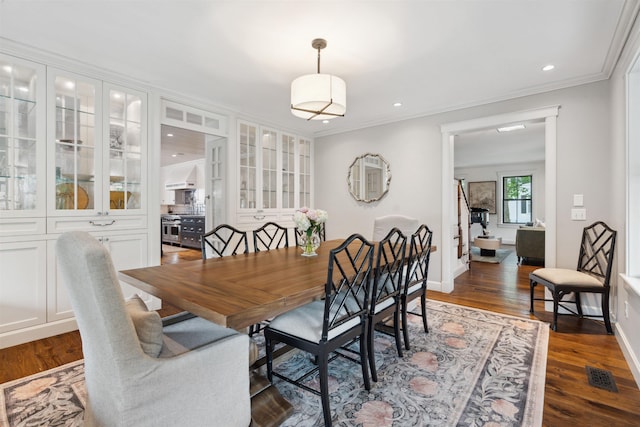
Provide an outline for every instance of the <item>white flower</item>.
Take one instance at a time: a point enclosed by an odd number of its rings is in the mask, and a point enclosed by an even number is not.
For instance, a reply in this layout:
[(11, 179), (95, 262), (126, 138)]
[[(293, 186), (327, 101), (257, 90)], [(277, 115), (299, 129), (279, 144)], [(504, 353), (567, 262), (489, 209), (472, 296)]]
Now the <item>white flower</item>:
[(310, 229), (319, 229), (319, 224), (327, 222), (328, 216), (326, 211), (318, 209), (308, 209), (306, 206), (297, 210), (294, 214), (293, 219), (295, 224), (298, 229), (302, 231), (306, 231)]
[(293, 218), (297, 228), (303, 231), (306, 231), (311, 225), (311, 223), (306, 214), (300, 211), (296, 211)]

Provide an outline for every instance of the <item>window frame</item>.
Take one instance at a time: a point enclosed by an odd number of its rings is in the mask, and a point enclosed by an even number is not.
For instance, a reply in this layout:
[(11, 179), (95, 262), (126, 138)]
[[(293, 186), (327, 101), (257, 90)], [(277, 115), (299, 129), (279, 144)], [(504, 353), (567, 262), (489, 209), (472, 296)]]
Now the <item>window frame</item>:
[[(533, 208), (534, 204), (533, 189), (533, 172), (529, 171), (524, 172), (519, 172), (501, 173), (500, 176), (500, 224), (507, 226), (518, 226), (533, 222)], [(525, 198), (507, 199), (505, 192), (506, 187), (505, 184), (505, 180), (511, 178), (522, 178), (524, 177), (528, 177), (530, 181), (530, 193), (529, 198)], [(513, 201), (520, 202), (529, 200), (530, 204), (529, 220), (524, 222), (511, 221), (507, 222), (505, 220), (505, 207), (507, 202), (511, 202)]]

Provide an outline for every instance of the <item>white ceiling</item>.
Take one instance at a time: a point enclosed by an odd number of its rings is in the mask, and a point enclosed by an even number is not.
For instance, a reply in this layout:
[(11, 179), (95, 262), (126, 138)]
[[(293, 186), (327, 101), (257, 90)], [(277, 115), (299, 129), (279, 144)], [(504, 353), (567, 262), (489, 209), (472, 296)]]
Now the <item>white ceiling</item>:
[(499, 132), (495, 129), (490, 129), (464, 133), (455, 137), (454, 150), (455, 168), (490, 166), (497, 165), (536, 162), (545, 160), (545, 124), (542, 120), (537, 122), (523, 122), (526, 128), (507, 132)]
[[(318, 136), (505, 99), (608, 78), (637, 12), (638, 0), (491, 0), (457, 1), (382, 0), (214, 1), (1, 0), (0, 5), (0, 49), (12, 45), (9, 40), (86, 64), (89, 69), (103, 69), (168, 91), (219, 106), (295, 132)], [(310, 46), (312, 38), (324, 37), (329, 43), (322, 53), (322, 72), (338, 75), (347, 82), (347, 116), (333, 120), (328, 124), (296, 118), (289, 111), (290, 82), (300, 75), (315, 72), (316, 52)], [(550, 72), (541, 72), (541, 67), (552, 62), (556, 68)], [(12, 49), (28, 57), (31, 49)], [(404, 103), (402, 107), (391, 106), (397, 101)]]
[(180, 163), (201, 159), (205, 157), (205, 141), (206, 135), (203, 133), (166, 125), (161, 125), (161, 166), (165, 166)]

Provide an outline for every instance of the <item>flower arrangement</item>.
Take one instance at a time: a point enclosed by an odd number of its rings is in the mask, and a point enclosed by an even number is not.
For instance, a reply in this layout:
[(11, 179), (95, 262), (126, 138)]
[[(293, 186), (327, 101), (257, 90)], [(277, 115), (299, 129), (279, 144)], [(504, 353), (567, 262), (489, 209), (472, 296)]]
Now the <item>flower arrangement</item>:
[(320, 231), (323, 223), (327, 222), (328, 216), (326, 211), (318, 209), (310, 209), (306, 207), (303, 207), (295, 211), (293, 218), (294, 222), (299, 230), (303, 232), (301, 239), (301, 245), (304, 251), (302, 255), (311, 256), (315, 255), (315, 251), (319, 246), (320, 242), (318, 234)]

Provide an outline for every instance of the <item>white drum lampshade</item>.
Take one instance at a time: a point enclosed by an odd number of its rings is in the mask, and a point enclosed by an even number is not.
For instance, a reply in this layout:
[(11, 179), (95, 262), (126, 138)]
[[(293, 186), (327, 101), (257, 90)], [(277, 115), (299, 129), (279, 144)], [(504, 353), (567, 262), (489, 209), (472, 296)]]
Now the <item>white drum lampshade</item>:
[(334, 118), (338, 116), (343, 116), (346, 110), (346, 83), (339, 77), (327, 74), (309, 74), (296, 78), (291, 85), (291, 110), (294, 115), (301, 118), (309, 120), (322, 120)]

